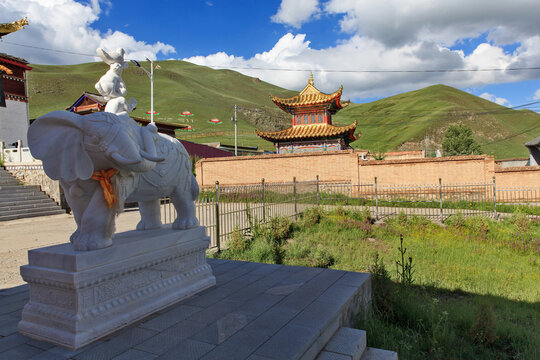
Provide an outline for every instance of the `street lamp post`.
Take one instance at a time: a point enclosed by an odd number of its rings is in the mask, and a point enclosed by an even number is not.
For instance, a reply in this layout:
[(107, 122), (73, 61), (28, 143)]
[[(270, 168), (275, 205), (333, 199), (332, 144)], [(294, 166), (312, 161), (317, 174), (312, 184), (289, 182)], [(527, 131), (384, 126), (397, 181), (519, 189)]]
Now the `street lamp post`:
[(133, 60), (130, 61), (139, 67), (146, 73), (150, 80), (151, 84), (151, 108), (150, 112), (151, 116), (151, 123), (154, 123), (154, 118), (153, 93), (153, 75), (154, 65), (153, 61), (147, 58), (145, 58), (149, 63), (150, 61), (150, 72), (140, 65), (137, 61)]

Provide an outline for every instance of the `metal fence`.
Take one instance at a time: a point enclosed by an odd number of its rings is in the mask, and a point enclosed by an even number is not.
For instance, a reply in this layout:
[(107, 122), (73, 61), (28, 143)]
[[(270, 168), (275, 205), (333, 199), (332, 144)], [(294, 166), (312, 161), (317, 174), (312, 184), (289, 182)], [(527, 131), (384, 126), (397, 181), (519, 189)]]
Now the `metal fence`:
[[(520, 188), (497, 188), (495, 180), (487, 183), (444, 184), (440, 178), (438, 184), (423, 184), (397, 185), (379, 184), (376, 177), (373, 182), (354, 185), (347, 181), (337, 182), (319, 182), (318, 177), (313, 181), (298, 182), (294, 179), (288, 183), (266, 183), (263, 178), (261, 183), (249, 185), (229, 185), (223, 186), (216, 182), (215, 187), (202, 189), (196, 203), (196, 212), (200, 223), (207, 227), (207, 233), (211, 239), (211, 248), (221, 249), (223, 244), (235, 230), (246, 231), (250, 229), (250, 221), (265, 222), (275, 216), (287, 216), (295, 218), (308, 207), (317, 206), (333, 207), (335, 206), (368, 207), (374, 217), (379, 219), (400, 214), (425, 216), (443, 222), (450, 216), (459, 212), (465, 216), (482, 215), (496, 218), (519, 209), (525, 213), (540, 215), (540, 187)], [(161, 218), (164, 223), (172, 223), (176, 217), (176, 213), (169, 199), (162, 199)]]

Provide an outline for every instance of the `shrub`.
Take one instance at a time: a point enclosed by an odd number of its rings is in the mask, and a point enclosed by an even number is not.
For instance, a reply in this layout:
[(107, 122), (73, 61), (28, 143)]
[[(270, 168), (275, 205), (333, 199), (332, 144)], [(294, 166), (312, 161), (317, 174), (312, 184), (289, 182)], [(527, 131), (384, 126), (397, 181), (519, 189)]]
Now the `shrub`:
[(312, 207), (307, 209), (302, 213), (301, 220), (301, 224), (307, 227), (315, 225), (319, 223), (324, 213), (324, 212), (321, 208), (317, 207)]
[(459, 229), (464, 228), (466, 225), (466, 219), (464, 215), (460, 212), (455, 213), (457, 214), (452, 215), (446, 220), (446, 224), (454, 228)]
[(480, 235), (485, 235), (489, 232), (490, 226), (490, 220), (487, 218), (483, 216), (474, 216), (466, 219), (465, 224), (465, 225), (469, 230), (475, 234)]
[(391, 294), (391, 287), (392, 283), (387, 270), (382, 259), (380, 258), (378, 253), (375, 253), (372, 264), (368, 268), (372, 276), (372, 305), (373, 311), (385, 321), (391, 321), (394, 317), (394, 312)]
[(524, 231), (530, 230), (529, 229), (530, 225), (530, 221), (527, 215), (521, 211), (515, 211), (511, 216), (509, 220), (509, 222), (513, 224), (520, 229)]
[(486, 346), (490, 346), (494, 344), (497, 339), (496, 332), (496, 320), (492, 304), (482, 304), (479, 309), (476, 313), (476, 318), (472, 326), (471, 332), (471, 336), (475, 343), (481, 344)]
[(249, 248), (251, 244), (252, 240), (244, 235), (242, 231), (237, 227), (239, 226), (235, 226), (232, 233), (229, 241), (228, 242), (228, 246), (231, 251), (238, 252), (243, 252), (249, 249)]
[(331, 266), (335, 263), (335, 259), (334, 258), (325, 248), (322, 244), (318, 244), (313, 253), (312, 252), (313, 266), (316, 267), (323, 268), (327, 268)]
[(247, 261), (259, 262), (266, 263), (274, 263), (274, 250), (272, 245), (266, 241), (262, 239), (255, 239), (252, 244), (250, 248), (245, 257)]
[(291, 234), (292, 230), (292, 221), (288, 217), (282, 216), (279, 216), (271, 218), (263, 231), (267, 240), (274, 243), (281, 245)]

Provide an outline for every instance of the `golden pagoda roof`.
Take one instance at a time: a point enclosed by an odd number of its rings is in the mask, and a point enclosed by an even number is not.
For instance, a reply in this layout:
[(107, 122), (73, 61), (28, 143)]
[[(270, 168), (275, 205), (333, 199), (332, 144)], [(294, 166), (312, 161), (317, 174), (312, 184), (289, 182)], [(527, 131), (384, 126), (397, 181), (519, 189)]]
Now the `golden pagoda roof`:
[(0, 38), (10, 33), (15, 32), (24, 28), (25, 25), (29, 25), (29, 24), (26, 17), (24, 17), (24, 18), (17, 21), (15, 21), (11, 23), (0, 23)]
[(278, 142), (283, 141), (291, 140), (310, 139), (327, 138), (340, 136), (348, 133), (350, 142), (356, 140), (354, 134), (357, 124), (357, 120), (353, 123), (346, 126), (336, 126), (325, 123), (318, 124), (298, 125), (279, 131), (271, 132), (267, 132), (256, 130), (257, 135), (266, 140)]
[(336, 91), (330, 94), (323, 93), (314, 86), (313, 75), (311, 74), (308, 83), (300, 93), (290, 98), (281, 98), (271, 95), (270, 96), (274, 103), (287, 112), (292, 113), (291, 109), (305, 106), (322, 105), (327, 105), (330, 111), (334, 113), (338, 110), (349, 105), (350, 101), (341, 101), (343, 86), (342, 86)]

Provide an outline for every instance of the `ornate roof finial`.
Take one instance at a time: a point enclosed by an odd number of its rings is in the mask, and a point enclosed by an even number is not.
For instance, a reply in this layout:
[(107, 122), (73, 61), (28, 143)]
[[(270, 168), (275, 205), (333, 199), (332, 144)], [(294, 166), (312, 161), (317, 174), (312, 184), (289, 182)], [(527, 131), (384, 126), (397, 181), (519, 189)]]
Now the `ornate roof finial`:
[(314, 83), (313, 74), (311, 71), (310, 76), (309, 80), (308, 78), (308, 83), (309, 85), (313, 85)]

